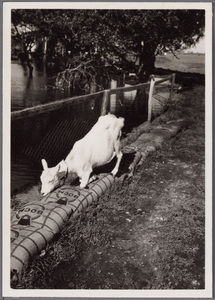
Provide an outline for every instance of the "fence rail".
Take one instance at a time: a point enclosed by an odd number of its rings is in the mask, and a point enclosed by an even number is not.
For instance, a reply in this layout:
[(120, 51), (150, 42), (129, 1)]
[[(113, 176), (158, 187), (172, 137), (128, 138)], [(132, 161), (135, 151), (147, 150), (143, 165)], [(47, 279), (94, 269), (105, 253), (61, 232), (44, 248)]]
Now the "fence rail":
[(24, 109), (19, 111), (11, 112), (11, 121), (19, 119), (24, 117), (28, 117), (42, 113), (48, 112), (62, 108), (71, 105), (79, 103), (92, 98), (99, 95), (103, 95), (103, 101), (102, 105), (101, 114), (102, 115), (106, 114), (107, 107), (109, 99), (112, 94), (117, 94), (122, 92), (126, 92), (144, 89), (152, 85), (152, 80), (156, 80), (154, 79), (159, 78), (165, 77), (154, 82), (155, 87), (156, 86), (161, 84), (167, 81), (171, 80), (171, 100), (173, 96), (173, 91), (175, 79), (175, 74), (167, 76), (163, 75), (150, 75), (151, 82), (134, 85), (126, 87), (120, 87), (102, 91), (92, 94), (73, 97), (68, 98), (33, 107)]
[(16, 120), (21, 118), (28, 117), (35, 115), (60, 109), (60, 108), (67, 107), (71, 105), (82, 103), (87, 100), (92, 99), (92, 97), (94, 97), (99, 96), (103, 94), (103, 91), (92, 94), (86, 95), (81, 96), (71, 97), (53, 102), (28, 108), (18, 111), (12, 112), (11, 115), (11, 121)]

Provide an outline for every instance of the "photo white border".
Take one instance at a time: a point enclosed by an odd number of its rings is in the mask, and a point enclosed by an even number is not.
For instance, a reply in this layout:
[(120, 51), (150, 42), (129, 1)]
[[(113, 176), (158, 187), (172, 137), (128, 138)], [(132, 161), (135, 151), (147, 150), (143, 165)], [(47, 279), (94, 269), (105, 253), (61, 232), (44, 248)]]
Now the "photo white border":
[[(2, 151), (3, 157), (2, 162), (3, 174), (2, 195), (3, 234), (2, 238), (3, 242), (2, 249), (3, 247), (3, 271), (2, 275), (3, 283), (3, 297), (85, 297), (89, 298), (102, 297), (110, 298), (114, 297), (133, 298), (150, 298), (154, 297), (163, 298), (178, 298), (185, 297), (202, 298), (204, 297), (211, 298), (213, 285), (212, 274), (212, 111), (212, 15), (212, 3), (188, 2), (92, 2), (4, 2), (3, 5), (3, 107), (2, 111), (3, 121), (3, 128)], [(11, 289), (10, 284), (10, 199), (11, 195), (10, 186), (10, 121), (11, 77), (11, 60), (10, 55), (11, 51), (11, 9), (25, 9), (29, 8), (34, 9), (40, 9), (44, 8), (49, 9), (180, 9), (185, 8), (186, 3), (186, 9), (205, 9), (206, 14), (205, 18), (206, 22), (205, 37), (205, 71), (205, 77), (206, 81), (205, 90), (205, 119), (206, 123), (205, 130), (206, 138), (205, 142), (206, 166), (206, 181), (205, 179), (206, 201), (206, 248), (205, 271), (205, 290), (51, 290), (27, 290)]]

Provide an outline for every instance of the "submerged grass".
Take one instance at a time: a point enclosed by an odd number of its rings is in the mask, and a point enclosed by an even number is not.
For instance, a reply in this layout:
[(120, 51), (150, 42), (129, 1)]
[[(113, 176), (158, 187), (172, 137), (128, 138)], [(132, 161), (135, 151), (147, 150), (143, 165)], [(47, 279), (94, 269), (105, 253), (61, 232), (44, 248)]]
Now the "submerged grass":
[(169, 120), (181, 118), (187, 119), (194, 122), (189, 128), (163, 144), (163, 148), (150, 155), (146, 161), (139, 167), (132, 180), (117, 184), (75, 220), (71, 219), (58, 238), (46, 248), (45, 256), (35, 258), (24, 271), (19, 281), (12, 283), (12, 288), (33, 289), (204, 289), (204, 249), (205, 223), (204, 212), (205, 208), (204, 179), (205, 172), (204, 167), (205, 146), (204, 127), (205, 118), (204, 111), (204, 86), (196, 86), (192, 89), (180, 94), (175, 94), (175, 100), (164, 115), (154, 121), (155, 126), (164, 123)]

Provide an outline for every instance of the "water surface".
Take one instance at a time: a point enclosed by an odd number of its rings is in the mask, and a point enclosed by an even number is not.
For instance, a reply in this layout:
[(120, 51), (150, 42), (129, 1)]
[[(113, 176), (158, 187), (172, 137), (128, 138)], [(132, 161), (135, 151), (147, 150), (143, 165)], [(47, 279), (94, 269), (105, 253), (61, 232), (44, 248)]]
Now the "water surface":
[(44, 64), (40, 63), (32, 64), (34, 68), (32, 77), (29, 76), (29, 70), (27, 66), (17, 62), (13, 62), (11, 65), (11, 111), (18, 110), (54, 101), (68, 97), (69, 95), (67, 91), (55, 89), (55, 74), (54, 70), (49, 68)]

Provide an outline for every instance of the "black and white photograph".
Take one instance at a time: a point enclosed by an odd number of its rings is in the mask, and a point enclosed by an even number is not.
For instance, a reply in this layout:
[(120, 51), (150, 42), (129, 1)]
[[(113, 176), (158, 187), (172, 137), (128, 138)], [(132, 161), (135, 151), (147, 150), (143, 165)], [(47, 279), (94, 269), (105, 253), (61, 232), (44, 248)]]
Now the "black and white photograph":
[(212, 51), (212, 3), (188, 2), (184, 3), (74, 2), (4, 2), (3, 7), (3, 160), (3, 296), (8, 297), (148, 297), (212, 297)]

